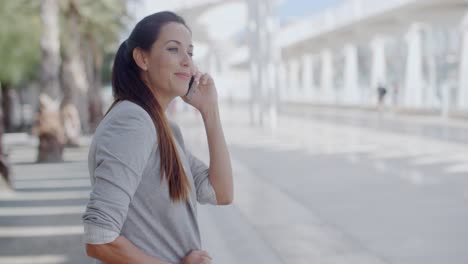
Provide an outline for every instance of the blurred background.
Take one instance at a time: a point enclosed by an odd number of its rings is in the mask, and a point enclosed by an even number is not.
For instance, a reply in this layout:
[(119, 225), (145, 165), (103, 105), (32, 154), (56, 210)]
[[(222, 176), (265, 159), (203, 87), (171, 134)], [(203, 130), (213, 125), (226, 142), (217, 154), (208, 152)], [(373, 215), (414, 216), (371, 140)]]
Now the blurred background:
[[(0, 141), (0, 263), (93, 263), (85, 254), (82, 233), (81, 216), (90, 193), (87, 153), (93, 133), (113, 99), (110, 81), (113, 57), (137, 21), (154, 12), (170, 10), (184, 16), (193, 33), (194, 59), (201, 71), (210, 73), (214, 77), (220, 99), (221, 116), (235, 171), (235, 200), (232, 205), (221, 207), (200, 206), (199, 217), (204, 248), (214, 257), (213, 263), (262, 263), (307, 264), (311, 263), (388, 264), (466, 264), (468, 260), (468, 3), (464, 0), (233, 0), (96, 0), (2, 0), (0, 4), (0, 86), (1, 90)], [(166, 113), (181, 126), (187, 144), (193, 153), (209, 163), (206, 138), (200, 114), (177, 98)]]

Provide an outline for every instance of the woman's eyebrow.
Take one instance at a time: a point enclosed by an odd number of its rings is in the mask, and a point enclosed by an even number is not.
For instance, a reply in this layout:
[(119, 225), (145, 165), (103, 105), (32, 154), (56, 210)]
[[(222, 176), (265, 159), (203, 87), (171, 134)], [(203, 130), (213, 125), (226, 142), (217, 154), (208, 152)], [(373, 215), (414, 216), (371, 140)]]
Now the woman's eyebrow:
[[(166, 44), (172, 41), (177, 43), (178, 44), (182, 46), (182, 43), (180, 41), (176, 40), (170, 40), (166, 42)], [(188, 46), (191, 48), (193, 48), (193, 45), (191, 44)]]

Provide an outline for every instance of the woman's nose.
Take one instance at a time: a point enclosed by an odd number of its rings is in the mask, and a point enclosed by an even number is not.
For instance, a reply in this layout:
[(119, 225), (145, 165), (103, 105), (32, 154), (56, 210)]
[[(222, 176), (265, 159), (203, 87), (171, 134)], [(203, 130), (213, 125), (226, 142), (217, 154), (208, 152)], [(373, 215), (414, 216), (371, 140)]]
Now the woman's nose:
[(183, 57), (181, 62), (182, 66), (186, 67), (190, 67), (191, 63), (191, 58), (189, 54), (185, 54)]

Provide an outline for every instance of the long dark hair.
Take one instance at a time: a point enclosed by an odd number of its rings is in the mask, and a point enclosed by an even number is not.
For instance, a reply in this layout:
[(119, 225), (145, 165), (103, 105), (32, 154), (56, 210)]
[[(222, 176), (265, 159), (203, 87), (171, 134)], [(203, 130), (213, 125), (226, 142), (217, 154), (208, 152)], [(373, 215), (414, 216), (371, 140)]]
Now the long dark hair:
[(160, 165), (161, 180), (166, 180), (169, 188), (170, 197), (172, 201), (187, 201), (190, 190), (190, 186), (180, 158), (178, 154), (173, 136), (167, 119), (161, 105), (158, 101), (156, 96), (148, 86), (143, 81), (140, 76), (140, 70), (133, 58), (133, 49), (138, 48), (146, 51), (150, 50), (152, 45), (158, 38), (161, 28), (168, 23), (173, 22), (179, 23), (185, 26), (190, 30), (186, 24), (183, 18), (172, 12), (165, 11), (153, 14), (146, 17), (136, 24), (128, 39), (121, 44), (117, 52), (114, 62), (112, 72), (112, 81), (113, 93), (115, 101), (111, 106), (108, 111), (119, 101), (126, 100), (136, 103), (148, 112), (152, 119), (157, 131), (158, 143), (160, 154)]

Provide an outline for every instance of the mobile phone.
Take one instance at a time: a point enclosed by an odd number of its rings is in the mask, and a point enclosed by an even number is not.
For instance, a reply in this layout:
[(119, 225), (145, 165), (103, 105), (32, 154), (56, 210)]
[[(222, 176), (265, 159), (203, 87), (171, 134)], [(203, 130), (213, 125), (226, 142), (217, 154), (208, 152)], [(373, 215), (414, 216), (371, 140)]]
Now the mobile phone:
[(196, 77), (192, 76), (190, 81), (189, 84), (188, 90), (185, 96), (190, 100), (192, 96), (195, 89), (196, 84), (195, 83), (194, 78)]

